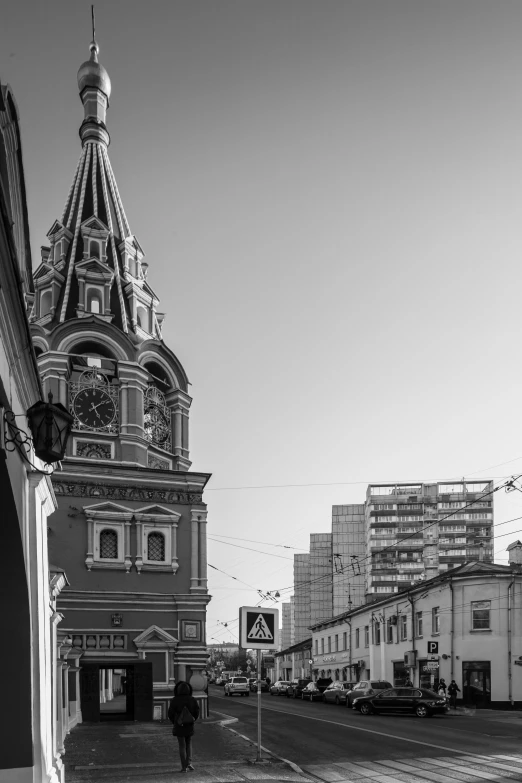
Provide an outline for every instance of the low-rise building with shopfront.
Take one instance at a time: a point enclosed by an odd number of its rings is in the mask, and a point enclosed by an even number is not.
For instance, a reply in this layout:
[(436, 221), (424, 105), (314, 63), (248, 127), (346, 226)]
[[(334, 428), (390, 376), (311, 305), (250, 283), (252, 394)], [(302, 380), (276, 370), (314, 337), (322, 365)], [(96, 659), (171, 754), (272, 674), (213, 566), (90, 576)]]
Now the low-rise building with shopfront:
[(518, 542), (509, 549), (510, 563), (506, 566), (480, 562), (467, 563), (449, 572), (419, 583), (406, 591), (358, 608), (312, 626), (312, 678), (329, 677), (335, 680), (356, 681), (364, 679), (386, 680), (396, 686), (404, 685), (410, 679), (414, 686), (433, 688), (437, 679), (455, 680), (460, 689), (459, 698), (463, 703), (480, 707), (522, 709), (522, 567), (518, 561), (522, 544)]
[(274, 665), (271, 669), (267, 667), (267, 673), (272, 681), (280, 680), (291, 680), (297, 678), (303, 679), (311, 677), (311, 661), (312, 639), (309, 638), (287, 648), (279, 651), (274, 656)]

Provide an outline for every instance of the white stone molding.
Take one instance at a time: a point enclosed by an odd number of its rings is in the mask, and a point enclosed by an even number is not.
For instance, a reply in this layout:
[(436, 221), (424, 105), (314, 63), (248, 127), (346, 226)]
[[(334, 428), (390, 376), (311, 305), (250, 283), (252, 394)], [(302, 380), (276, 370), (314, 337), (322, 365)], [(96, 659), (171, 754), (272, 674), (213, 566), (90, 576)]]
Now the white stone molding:
[[(134, 510), (134, 517), (136, 522), (137, 534), (136, 538), (137, 544), (136, 567), (138, 574), (142, 571), (169, 571), (175, 574), (179, 567), (177, 552), (177, 527), (181, 514), (158, 505), (153, 505)], [(166, 558), (162, 561), (148, 559), (148, 535), (156, 532), (164, 536), (164, 552)]]
[[(85, 563), (88, 570), (97, 569), (112, 569), (130, 571), (132, 563), (130, 555), (130, 529), (133, 511), (125, 507), (109, 502), (82, 507), (87, 519), (87, 532), (88, 542)], [(113, 530), (117, 536), (117, 558), (102, 558), (100, 548), (100, 535), (105, 530)]]
[(207, 592), (206, 548), (206, 529), (207, 513), (206, 509), (194, 507), (191, 510), (191, 565), (190, 592)]

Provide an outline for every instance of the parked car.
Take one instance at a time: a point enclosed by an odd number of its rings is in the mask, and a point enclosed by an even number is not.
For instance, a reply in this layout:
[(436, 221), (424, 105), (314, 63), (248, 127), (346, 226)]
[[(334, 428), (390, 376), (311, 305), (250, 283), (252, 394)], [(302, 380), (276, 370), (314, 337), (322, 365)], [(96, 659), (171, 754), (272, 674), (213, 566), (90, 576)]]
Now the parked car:
[(286, 694), (286, 688), (290, 685), (290, 681), (278, 680), (274, 684), (270, 686), (269, 691), (272, 696), (277, 695)]
[(307, 686), (301, 691), (301, 700), (322, 701), (323, 693), (316, 682), (309, 682)]
[[(267, 692), (269, 691), (269, 687), (266, 681), (267, 680), (261, 679), (260, 682), (261, 688), (261, 692)], [(252, 692), (256, 692), (257, 694), (257, 681), (258, 680), (254, 679), (253, 680), (249, 680), (250, 686), (250, 691)]]
[(370, 681), (364, 680), (357, 683), (352, 690), (347, 693), (346, 706), (350, 708), (352, 707), (354, 699), (361, 697), (370, 696), (379, 691), (388, 689), (394, 686), (388, 681), (375, 681), (377, 680)]
[(318, 687), (322, 694), (326, 690), (332, 682), (332, 680), (329, 676), (328, 678), (321, 678), (317, 679), (316, 683)]
[(287, 698), (301, 698), (301, 694), (303, 689), (310, 683), (310, 679), (293, 679), (289, 685), (286, 690), (286, 694)]
[(327, 703), (334, 703), (338, 705), (342, 703), (346, 703), (347, 693), (353, 689), (355, 683), (343, 681), (334, 681), (323, 691), (323, 701)]
[(364, 715), (386, 713), (393, 713), (414, 714), (421, 718), (430, 717), (435, 713), (446, 713), (446, 700), (431, 690), (409, 687), (399, 687), (385, 690), (367, 696), (354, 698), (353, 707)]
[(225, 688), (225, 696), (232, 696), (236, 694), (249, 696), (250, 692), (248, 680), (246, 677), (241, 677), (232, 677), (230, 681), (226, 683)]

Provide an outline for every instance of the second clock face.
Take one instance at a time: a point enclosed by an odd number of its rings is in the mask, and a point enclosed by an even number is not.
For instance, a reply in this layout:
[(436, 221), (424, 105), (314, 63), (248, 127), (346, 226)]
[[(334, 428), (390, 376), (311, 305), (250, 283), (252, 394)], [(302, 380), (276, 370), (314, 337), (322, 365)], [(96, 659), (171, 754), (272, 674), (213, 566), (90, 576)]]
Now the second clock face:
[(103, 429), (112, 422), (115, 417), (116, 411), (114, 403), (110, 396), (104, 391), (98, 388), (80, 390), (74, 398), (73, 407), (74, 413), (79, 421), (83, 424), (93, 429)]
[(169, 424), (167, 419), (158, 406), (151, 404), (145, 409), (144, 422), (144, 427), (147, 437), (154, 443), (160, 445), (166, 442), (169, 436)]

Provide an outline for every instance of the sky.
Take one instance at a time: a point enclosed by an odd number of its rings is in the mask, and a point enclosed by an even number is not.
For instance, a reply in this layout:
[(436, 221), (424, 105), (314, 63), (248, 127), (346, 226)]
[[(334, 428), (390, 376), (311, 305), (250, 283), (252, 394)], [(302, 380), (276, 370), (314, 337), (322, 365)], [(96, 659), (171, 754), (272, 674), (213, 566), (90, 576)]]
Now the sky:
[[(95, 4), (99, 59), (111, 76), (112, 92), (107, 120), (111, 136), (110, 157), (131, 228), (147, 255), (150, 281), (167, 315), (162, 336), (184, 365), (191, 382), (191, 455), (194, 470), (213, 473), (204, 496), (209, 508), (209, 640), (237, 640), (238, 606), (257, 604), (259, 591), (291, 595), (293, 553), (308, 550), (310, 533), (330, 531), (332, 505), (364, 502), (367, 483), (492, 477), (498, 483), (522, 470), (520, 361), (522, 252), (522, 3), (514, 0), (300, 0), (100, 0)], [(90, 53), (90, 3), (77, 0), (18, 0), (3, 13), (0, 31), (0, 79), (13, 87), (20, 112), (34, 267), (53, 221), (60, 217), (81, 150), (77, 131), (84, 115), (75, 82), (77, 69)], [(495, 493), (496, 525), (495, 560), (507, 563), (506, 546), (522, 534), (522, 492)]]

